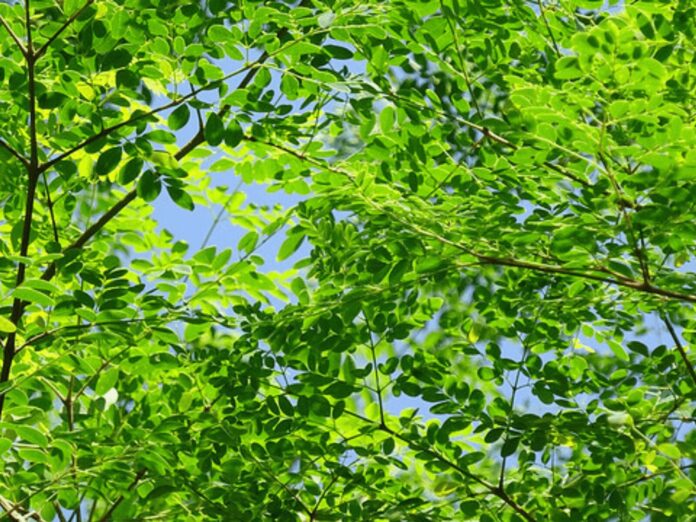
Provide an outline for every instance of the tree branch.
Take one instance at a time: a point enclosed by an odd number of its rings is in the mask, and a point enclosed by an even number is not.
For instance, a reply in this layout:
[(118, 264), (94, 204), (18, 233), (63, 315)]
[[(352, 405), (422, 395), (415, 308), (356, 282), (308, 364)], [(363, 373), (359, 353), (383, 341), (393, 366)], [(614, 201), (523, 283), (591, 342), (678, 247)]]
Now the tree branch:
[[(255, 76), (259, 67), (270, 55), (265, 51), (259, 59), (252, 63), (244, 66), (216, 81), (193, 90), (177, 99), (144, 113), (139, 114), (119, 123), (106, 128), (39, 166), (39, 172), (43, 172), (69, 156), (95, 142), (108, 136), (113, 132), (164, 111), (178, 106), (205, 91), (210, 90), (247, 70), (246, 75), (237, 87), (237, 89), (245, 88)], [(204, 134), (202, 129), (197, 132), (195, 136), (175, 154), (176, 159), (181, 159), (197, 146), (204, 141)], [(221, 117), (228, 113), (231, 107), (226, 104), (218, 113)]]
[(482, 486), (491, 494), (496, 496), (520, 515), (529, 522), (535, 522), (535, 517), (516, 502), (500, 488), (489, 483), (485, 480), (472, 473), (466, 468), (452, 461), (431, 448), (424, 446), (393, 430), (386, 426), (380, 425), (369, 419), (349, 410), (345, 410), (345, 413), (361, 420), (366, 423), (374, 425), (378, 429), (387, 433), (407, 444), (411, 448), (428, 454), (436, 459), (443, 464)]
[[(30, 7), (30, 1), (26, 0), (25, 9), (25, 18), (27, 37), (26, 61), (27, 65), (28, 81), (30, 152), (29, 164), (27, 168), (28, 183), (23, 225), (20, 248), (20, 256), (25, 257), (27, 256), (30, 241), (36, 191), (39, 176), (38, 167), (38, 145), (36, 125), (36, 97), (35, 64), (32, 48), (32, 41)], [(16, 331), (8, 334), (3, 353), (2, 367), (0, 371), (0, 383), (5, 383), (10, 379), (12, 363), (15, 355)], [(14, 297), (10, 320), (15, 327), (19, 326), (24, 310), (24, 304), (21, 299)], [(26, 264), (20, 260), (17, 269), (15, 287), (20, 287), (25, 278)], [(0, 418), (1, 420), (6, 396), (4, 392), (0, 396)]]
[(47, 179), (47, 175), (45, 171), (42, 176), (43, 178), (44, 186), (46, 197), (46, 204), (49, 212), (54, 240), (60, 246), (60, 242), (53, 206), (53, 202), (51, 197), (50, 190)]
[[(63, 250), (65, 252), (72, 248), (80, 248), (102, 229), (117, 215), (137, 197), (137, 189), (135, 188), (126, 194), (94, 223), (83, 232), (73, 243)], [(180, 160), (185, 157), (199, 145), (204, 142), (204, 134), (203, 130), (199, 130), (196, 135), (178, 151), (174, 155), (175, 159)], [(249, 69), (247, 73), (238, 86), (237, 89), (245, 88), (252, 81), (258, 70), (258, 66), (270, 56), (265, 52)], [(55, 275), (56, 265), (54, 261), (47, 268), (42, 276), (42, 280), (50, 280)], [(220, 109), (219, 115), (223, 116), (230, 110), (230, 106), (226, 105)], [(52, 164), (57, 161), (53, 160), (46, 165)]]
[[(99, 520), (99, 522), (106, 522), (111, 519), (113, 513), (123, 501), (126, 497), (124, 495), (120, 495), (112, 504), (106, 512)], [(146, 474), (147, 470), (143, 468), (136, 475), (134, 479), (128, 487), (127, 491), (131, 491), (138, 483), (143, 477)]]
[[(587, 279), (619, 286), (646, 293), (683, 301), (696, 303), (696, 295), (679, 292), (655, 286), (651, 283), (618, 276), (604, 267), (587, 267), (588, 272), (557, 266), (511, 258), (503, 258), (477, 252), (462, 244), (444, 237), (430, 230), (406, 221), (382, 207), (367, 198), (364, 198), (367, 203), (380, 212), (387, 213), (402, 224), (410, 228), (414, 231), (469, 254), (477, 259), (479, 263), (492, 265), (526, 269), (539, 272), (563, 275)], [(351, 173), (339, 168), (331, 166), (325, 162), (305, 155), (288, 147), (250, 136), (244, 136), (245, 141), (257, 143), (282, 151), (327, 171), (344, 176), (354, 182), (354, 177)], [(611, 274), (611, 277), (598, 274)]]
[(37, 60), (46, 52), (49, 47), (62, 33), (66, 29), (83, 13), (85, 9), (91, 5), (95, 0), (87, 0), (87, 2), (66, 21), (44, 44), (38, 49), (34, 55), (36, 60)]
[(15, 504), (4, 497), (0, 496), (0, 507), (4, 510), (7, 517), (14, 522), (29, 522), (33, 520), (37, 522), (44, 522), (43, 518), (39, 514), (34, 511), (27, 512), (26, 514), (20, 512), (20, 508), (19, 504)]
[(28, 167), (30, 162), (25, 158), (17, 151), (10, 145), (6, 142), (0, 138), (0, 146), (8, 151), (16, 158), (26, 167)]
[(5, 19), (0, 15), (0, 23), (7, 31), (13, 40), (16, 44), (22, 54), (25, 58), (29, 55), (27, 49), (23, 43), (12, 29)]
[(696, 386), (696, 371), (693, 365), (689, 360), (684, 347), (680, 341), (678, 336), (672, 324), (664, 312), (661, 315), (662, 320), (666, 326), (668, 331), (674, 342), (678, 352), (679, 353), (690, 376)]

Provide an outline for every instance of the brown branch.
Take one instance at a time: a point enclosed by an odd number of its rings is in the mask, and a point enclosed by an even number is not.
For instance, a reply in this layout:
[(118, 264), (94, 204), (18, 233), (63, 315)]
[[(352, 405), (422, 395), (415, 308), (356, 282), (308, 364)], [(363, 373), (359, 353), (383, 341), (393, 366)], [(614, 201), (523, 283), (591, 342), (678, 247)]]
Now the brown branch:
[(416, 442), (384, 425), (381, 425), (361, 415), (345, 409), (345, 413), (373, 426), (381, 431), (385, 432), (407, 444), (412, 449), (426, 453), (436, 459), (443, 464), (482, 486), (491, 494), (496, 496), (520, 515), (527, 521), (532, 522), (536, 520), (532, 514), (527, 511), (510, 497), (510, 496), (498, 487), (477, 476), (464, 467), (452, 461), (431, 448), (422, 445)]
[[(503, 258), (484, 254), (474, 251), (465, 245), (448, 239), (430, 230), (406, 221), (393, 214), (389, 214), (402, 224), (421, 234), (458, 249), (476, 258), (480, 263), (499, 266), (527, 269), (539, 272), (563, 275), (587, 279), (619, 286), (646, 293), (683, 301), (696, 303), (696, 295), (679, 292), (655, 286), (651, 283), (628, 278), (620, 278), (616, 275), (609, 277), (600, 274), (612, 273), (607, 269), (600, 267), (587, 267), (588, 272), (557, 266), (511, 258)], [(322, 161), (305, 155), (288, 147), (250, 136), (244, 136), (245, 141), (257, 143), (282, 151), (322, 169), (341, 175), (353, 180), (354, 176), (349, 172), (332, 166)], [(389, 211), (369, 200), (365, 200), (377, 210), (384, 213)]]
[(47, 177), (46, 173), (44, 171), (43, 176), (44, 187), (46, 196), (46, 204), (49, 212), (54, 240), (59, 246), (60, 243), (58, 231), (54, 212), (53, 203), (50, 193), (50, 189), (48, 184)]
[(25, 58), (29, 55), (27, 49), (23, 43), (12, 29), (5, 19), (0, 15), (0, 23), (7, 31), (16, 44), (22, 54)]
[(16, 158), (26, 167), (28, 167), (30, 162), (25, 158), (17, 151), (10, 145), (6, 142), (0, 138), (0, 146), (8, 151)]
[(668, 331), (674, 342), (678, 352), (679, 353), (690, 376), (696, 386), (696, 371), (693, 365), (689, 360), (685, 350), (672, 324), (664, 312), (661, 315), (661, 317), (668, 330)]
[[(161, 112), (178, 106), (204, 91), (212, 89), (246, 70), (247, 74), (236, 89), (244, 88), (253, 78), (260, 64), (268, 58), (268, 53), (264, 53), (257, 61), (252, 64), (243, 67), (223, 77), (195, 90), (177, 99), (155, 108), (145, 113), (141, 113), (126, 120), (105, 128), (64, 152), (39, 166), (39, 172), (44, 172), (65, 158), (95, 142), (108, 136), (113, 132), (124, 127), (132, 125), (142, 120), (153, 116)], [(199, 130), (195, 136), (175, 154), (175, 158), (180, 159), (185, 156), (198, 145), (204, 141), (204, 135), (203, 130)], [(219, 111), (219, 115), (223, 116), (230, 110), (230, 106), (226, 105)]]
[(38, 49), (34, 55), (37, 61), (46, 51), (49, 47), (62, 33), (66, 29), (83, 13), (85, 9), (91, 5), (95, 0), (87, 0), (87, 2), (66, 21), (44, 44)]
[[(26, 57), (28, 80), (29, 128), (30, 140), (30, 156), (27, 171), (28, 180), (26, 201), (20, 248), (20, 256), (25, 257), (27, 256), (30, 241), (36, 191), (39, 177), (38, 166), (38, 145), (36, 123), (36, 97), (35, 64), (32, 48), (32, 41), (30, 7), (30, 1), (26, 0), (25, 7), (25, 18), (27, 37)], [(4, 347), (2, 365), (0, 372), (0, 383), (6, 383), (10, 378), (12, 365), (15, 354), (16, 338), (17, 332), (9, 333)], [(19, 326), (24, 310), (24, 304), (21, 299), (14, 297), (10, 320), (15, 327)], [(20, 260), (17, 269), (15, 287), (20, 287), (25, 278), (26, 264)], [(2, 417), (6, 393), (1, 393), (0, 398), (0, 420)]]
[[(107, 511), (99, 520), (99, 522), (106, 522), (111, 519), (113, 513), (123, 501), (126, 497), (122, 494), (115, 500)], [(134, 479), (128, 487), (127, 491), (131, 491), (138, 483), (143, 477), (146, 474), (147, 470), (143, 468), (136, 475)]]
[(5, 511), (5, 515), (11, 520), (17, 522), (28, 522), (32, 519), (38, 522), (44, 522), (44, 519), (36, 511), (25, 512), (21, 510), (21, 505), (13, 503), (0, 495), (0, 507)]

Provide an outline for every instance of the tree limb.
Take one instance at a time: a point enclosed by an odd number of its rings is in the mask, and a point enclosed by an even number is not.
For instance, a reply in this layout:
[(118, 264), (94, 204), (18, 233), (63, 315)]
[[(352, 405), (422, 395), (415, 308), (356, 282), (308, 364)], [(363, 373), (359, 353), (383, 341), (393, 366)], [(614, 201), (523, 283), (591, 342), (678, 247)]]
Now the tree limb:
[(693, 365), (689, 360), (684, 347), (681, 342), (672, 324), (664, 312), (661, 315), (662, 320), (666, 326), (668, 331), (674, 342), (678, 352), (679, 353), (690, 376), (696, 386), (696, 371)]
[(4, 140), (0, 139), (0, 146), (8, 151), (16, 158), (26, 167), (28, 167), (29, 163), (27, 159), (23, 157), (23, 156)]
[(49, 47), (62, 33), (66, 29), (83, 13), (85, 9), (91, 5), (95, 0), (87, 0), (87, 2), (66, 21), (34, 54), (36, 61), (46, 52)]
[[(123, 501), (126, 497), (122, 494), (115, 500), (103, 516), (99, 520), (99, 522), (106, 522), (111, 519), (113, 513)], [(134, 479), (128, 487), (127, 491), (130, 492), (138, 483), (143, 477), (147, 471), (144, 467), (136, 475)]]
[(27, 49), (23, 43), (12, 29), (5, 19), (0, 15), (0, 23), (7, 31), (13, 40), (16, 44), (22, 54), (25, 58), (29, 55)]

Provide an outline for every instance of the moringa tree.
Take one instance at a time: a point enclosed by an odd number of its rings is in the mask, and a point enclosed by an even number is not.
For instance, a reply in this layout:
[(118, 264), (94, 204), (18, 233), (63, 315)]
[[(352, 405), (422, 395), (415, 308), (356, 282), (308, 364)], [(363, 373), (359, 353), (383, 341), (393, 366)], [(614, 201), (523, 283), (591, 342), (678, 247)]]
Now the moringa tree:
[[(590, 0), (442, 0), (257, 2), (158, 0), (11, 0), (0, 5), (1, 284), (0, 323), (3, 351), (0, 375), (0, 504), (5, 520), (83, 521), (132, 520), (479, 520), (483, 521), (690, 520), (696, 517), (696, 374), (694, 370), (696, 202), (695, 54), (696, 8), (688, 0), (625, 2)], [(208, 206), (216, 213), (193, 250), (151, 212), (168, 198), (184, 209)], [(254, 183), (302, 199), (297, 205), (274, 206), (245, 197)], [(229, 244), (209, 245), (211, 232), (224, 218), (240, 228)]]

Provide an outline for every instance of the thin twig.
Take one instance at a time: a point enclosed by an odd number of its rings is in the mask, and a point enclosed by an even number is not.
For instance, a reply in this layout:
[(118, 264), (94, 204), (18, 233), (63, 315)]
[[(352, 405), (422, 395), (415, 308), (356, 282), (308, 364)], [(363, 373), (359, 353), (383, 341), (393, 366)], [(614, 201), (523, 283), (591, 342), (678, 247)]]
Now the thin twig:
[[(123, 501), (126, 497), (122, 494), (114, 501), (110, 507), (106, 512), (99, 520), (99, 522), (106, 522), (110, 520), (113, 513)], [(131, 491), (138, 483), (143, 477), (147, 471), (144, 467), (136, 475), (134, 479), (128, 487), (127, 491)]]
[(666, 314), (662, 312), (661, 317), (668, 330), (668, 331), (674, 342), (678, 352), (683, 361), (686, 369), (695, 385), (696, 383), (696, 371), (693, 365), (689, 360), (684, 347), (681, 342), (672, 324)]
[(27, 49), (24, 44), (19, 38), (5, 19), (0, 15), (0, 23), (7, 31), (16, 44), (23, 56), (26, 58), (28, 55)]
[(51, 197), (50, 190), (47, 179), (47, 175), (45, 171), (42, 176), (43, 178), (44, 186), (46, 198), (46, 202), (49, 212), (52, 228), (54, 239), (55, 242), (60, 246), (59, 236), (56, 221), (54, 213), (53, 204)]
[(552, 42), (555, 52), (557, 56), (561, 56), (561, 54), (557, 43), (546, 16), (545, 11), (542, 0), (537, 0), (537, 4), (539, 8), (540, 14), (546, 29)]
[(376, 392), (378, 400), (380, 423), (382, 426), (386, 426), (382, 393), (382, 388), (380, 382), (378, 365), (377, 363), (375, 345), (372, 336), (372, 329), (367, 318), (367, 316), (363, 309), (363, 316), (365, 320), (365, 325), (368, 330), (370, 348), (376, 383)]
[(26, 167), (28, 167), (29, 163), (27, 159), (23, 157), (23, 156), (4, 140), (0, 139), (0, 146), (8, 151), (16, 158)]
[(87, 0), (87, 2), (67, 20), (36, 52), (34, 56), (37, 61), (46, 51), (49, 47), (62, 33), (66, 29), (84, 12), (86, 8), (92, 4), (95, 0)]
[[(677, 300), (696, 303), (696, 295), (679, 292), (656, 286), (652, 284), (626, 277), (621, 277), (602, 267), (586, 267), (586, 271), (506, 257), (504, 258), (478, 252), (465, 245), (446, 238), (435, 232), (404, 220), (368, 199), (364, 198), (366, 202), (382, 213), (386, 213), (421, 235), (430, 237), (442, 243), (460, 250), (476, 258), (479, 263), (497, 266), (504, 266), (546, 273), (563, 275), (596, 281), (627, 288), (641, 292), (671, 298)], [(327, 171), (345, 176), (351, 179), (355, 178), (352, 174), (344, 170), (332, 166), (320, 160), (306, 156), (288, 147), (251, 136), (244, 136), (245, 140), (268, 146), (287, 153)], [(600, 274), (602, 273), (611, 274), (612, 278)]]
[(456, 29), (449, 15), (449, 10), (445, 10), (442, 0), (440, 0), (440, 4), (443, 15), (446, 20), (453, 38), (456, 54), (458, 58), (460, 68), (464, 77), (464, 78), (471, 101), (479, 118), (483, 120), (483, 114), (474, 93), (472, 84), (467, 69), (467, 64), (464, 59)]

